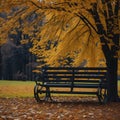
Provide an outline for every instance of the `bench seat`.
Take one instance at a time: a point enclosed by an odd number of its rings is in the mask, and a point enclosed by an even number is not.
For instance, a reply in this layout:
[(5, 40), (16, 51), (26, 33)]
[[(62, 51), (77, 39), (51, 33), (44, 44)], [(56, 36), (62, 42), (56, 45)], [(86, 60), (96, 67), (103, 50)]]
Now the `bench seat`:
[[(45, 84), (41, 86), (50, 87), (71, 87), (71, 84), (67, 83), (43, 83)], [(72, 87), (79, 88), (98, 88), (99, 86), (99, 84), (75, 84), (73, 85), (72, 86)]]

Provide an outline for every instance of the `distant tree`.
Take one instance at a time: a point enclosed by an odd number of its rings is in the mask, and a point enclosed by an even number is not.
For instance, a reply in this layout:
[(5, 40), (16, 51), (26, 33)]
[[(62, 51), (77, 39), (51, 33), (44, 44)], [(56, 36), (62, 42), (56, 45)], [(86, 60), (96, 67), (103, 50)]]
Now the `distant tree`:
[[(46, 16), (46, 20), (44, 24), (43, 28), (41, 32), (41, 38), (44, 39), (53, 39), (60, 38), (60, 36), (63, 40), (68, 34), (75, 40), (80, 38), (78, 37), (84, 36), (85, 33), (88, 33), (88, 44), (91, 40), (94, 44), (94, 41), (92, 41), (92, 39), (95, 34), (99, 38), (99, 42), (101, 45), (102, 50), (106, 59), (106, 65), (109, 69), (109, 81), (108, 100), (111, 101), (117, 101), (118, 99), (117, 77), (118, 63), (118, 59), (120, 56), (120, 4), (120, 0), (49, 0), (45, 1), (45, 0), (40, 2), (39, 3), (31, 1), (30, 2), (40, 9), (45, 16)], [(63, 35), (62, 31), (67, 31)], [(50, 28), (51, 26), (51, 31), (49, 30)], [(36, 52), (35, 54), (40, 54)]]
[(4, 79), (8, 80), (8, 79), (12, 80), (13, 78), (13, 76), (17, 70), (16, 61), (16, 59), (14, 55), (14, 51), (16, 51), (16, 47), (13, 43), (12, 40), (10, 43), (10, 41), (8, 42), (1, 47), (1, 52), (2, 60), (1, 65), (2, 63), (2, 75), (1, 73), (2, 79)]
[[(15, 34), (9, 33), (8, 36), (7, 42), (0, 47), (0, 57), (1, 55), (0, 63), (1, 69), (0, 73), (1, 79), (10, 80), (32, 80), (33, 78), (31, 74), (32, 74), (32, 69), (36, 66), (34, 60), (35, 62), (35, 56), (30, 53), (29, 53), (28, 49), (29, 49), (31, 45), (30, 41), (29, 43), (24, 45), (25, 44), (20, 44), (20, 42), (22, 39), (22, 34), (23, 36), (22, 32), (17, 29), (15, 30), (17, 30), (17, 34)], [(31, 70), (25, 70), (28, 68), (28, 64), (29, 64), (29, 69)]]

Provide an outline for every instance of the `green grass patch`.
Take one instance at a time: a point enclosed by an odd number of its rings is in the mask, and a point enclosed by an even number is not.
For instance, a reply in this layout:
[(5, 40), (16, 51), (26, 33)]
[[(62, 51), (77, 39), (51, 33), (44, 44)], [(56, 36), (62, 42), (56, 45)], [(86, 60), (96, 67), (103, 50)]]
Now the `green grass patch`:
[[(10, 98), (17, 97), (34, 97), (34, 90), (35, 82), (33, 81), (14, 81), (0, 80), (0, 97), (2, 98), (6, 98), (6, 97)], [(119, 97), (120, 95), (120, 81), (118, 81), (118, 85)], [(61, 96), (73, 96), (71, 95), (63, 94), (65, 95), (60, 95)], [(56, 96), (60, 96), (56, 94), (54, 95)], [(79, 95), (74, 95), (77, 96)], [(80, 96), (82, 96), (81, 94)]]
[(31, 81), (14, 81), (0, 80), (0, 97), (9, 97), (7, 98), (12, 97), (33, 97), (34, 95), (34, 91), (33, 93), (35, 82)]
[(13, 85), (12, 86), (18, 85), (16, 86), (23, 85), (33, 85), (33, 82), (35, 85), (35, 82), (31, 81), (18, 81), (6, 80), (0, 80), (0, 85), (11, 85), (9, 86)]
[(118, 94), (120, 97), (120, 79), (118, 82)]

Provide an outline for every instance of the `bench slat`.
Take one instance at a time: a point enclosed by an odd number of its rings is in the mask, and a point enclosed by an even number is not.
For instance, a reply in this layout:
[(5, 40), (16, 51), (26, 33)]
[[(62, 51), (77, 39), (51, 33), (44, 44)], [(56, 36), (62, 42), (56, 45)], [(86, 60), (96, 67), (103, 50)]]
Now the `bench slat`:
[(67, 83), (69, 84), (65, 83), (60, 83), (62, 84), (58, 83), (44, 83), (43, 86), (48, 87), (67, 87), (72, 88), (70, 87), (79, 88), (97, 88), (101, 85), (97, 84), (73, 84)]
[[(74, 76), (74, 78), (88, 78), (101, 79), (105, 79), (107, 77), (105, 76)], [(73, 76), (64, 76), (66, 75), (60, 76), (61, 75), (57, 76), (52, 76), (48, 75), (44, 75), (42, 76), (46, 79), (47, 77), (47, 79), (52, 78), (57, 78), (55, 79), (60, 78), (73, 78)]]
[[(97, 94), (97, 92), (92, 92), (90, 91), (89, 93), (87, 90), (86, 92), (82, 92), (82, 91), (53, 91), (54, 90), (50, 91), (50, 93), (61, 93), (61, 94), (92, 94), (92, 95), (96, 95)], [(46, 91), (45, 90), (40, 91), (40, 92), (42, 92), (42, 93), (46, 93)], [(39, 91), (38, 92), (39, 92)]]
[(76, 92), (75, 91), (71, 92), (67, 91), (69, 92), (63, 91), (51, 91), (51, 93), (58, 93), (65, 94), (63, 93), (68, 94), (90, 94), (94, 95), (98, 93), (96, 92), (84, 92), (80, 91)]
[(101, 75), (106, 75), (106, 72), (99, 72), (97, 71), (93, 72), (87, 71), (89, 72), (74, 72), (70, 71), (72, 72), (68, 71), (67, 72), (65, 71), (47, 71), (43, 74), (55, 74), (53, 75), (60, 74), (86, 74), (90, 75), (88, 74)]
[(77, 70), (108, 70), (108, 68), (106, 67), (44, 67), (41, 69), (46, 70), (74, 70), (72, 69)]
[[(100, 80), (73, 80), (75, 81), (71, 80), (45, 80), (41, 82), (52, 82), (57, 83), (61, 82), (59, 83), (65, 82), (69, 82), (80, 83), (84, 82), (85, 83), (100, 83)], [(101, 82), (103, 82), (103, 83), (107, 81), (105, 80)]]

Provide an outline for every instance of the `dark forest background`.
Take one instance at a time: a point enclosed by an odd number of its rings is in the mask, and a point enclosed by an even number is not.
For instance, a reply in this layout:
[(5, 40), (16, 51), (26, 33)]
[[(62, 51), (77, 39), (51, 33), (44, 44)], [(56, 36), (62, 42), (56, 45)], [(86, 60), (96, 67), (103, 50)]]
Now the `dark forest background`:
[(36, 57), (29, 52), (29, 48), (33, 45), (29, 42), (28, 44), (20, 44), (20, 42), (23, 38), (25, 39), (29, 39), (29, 36), (27, 34), (23, 34), (22, 31), (16, 30), (17, 32), (17, 34), (9, 34), (8, 37), (7, 43), (3, 44), (5, 45), (0, 46), (0, 64), (1, 71), (0, 72), (0, 79), (9, 80), (34, 80), (35, 78), (35, 74), (31, 71), (36, 67), (37, 63), (35, 62), (36, 58)]

